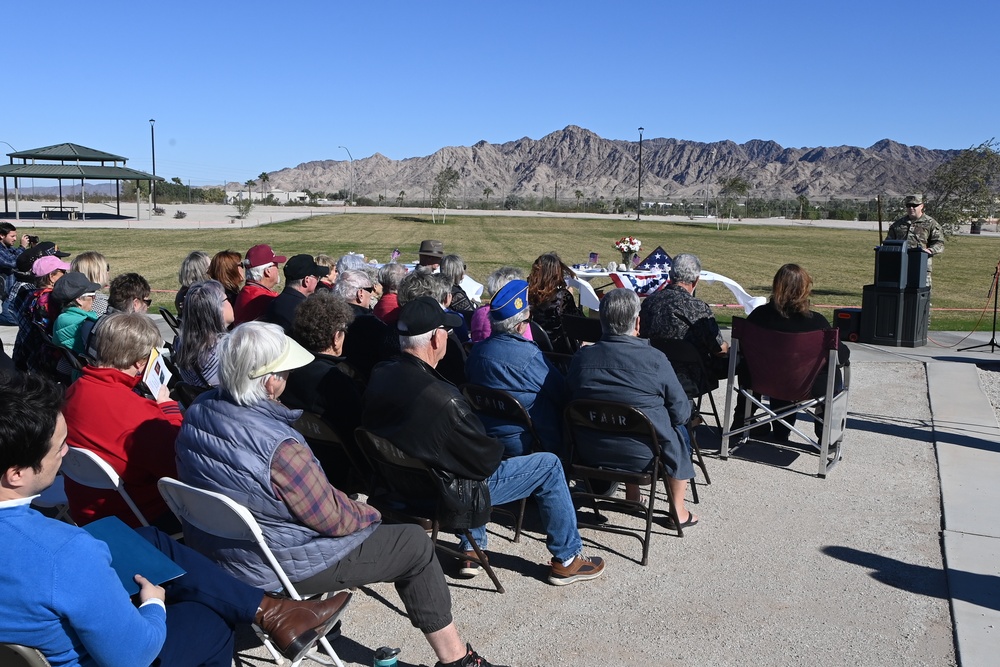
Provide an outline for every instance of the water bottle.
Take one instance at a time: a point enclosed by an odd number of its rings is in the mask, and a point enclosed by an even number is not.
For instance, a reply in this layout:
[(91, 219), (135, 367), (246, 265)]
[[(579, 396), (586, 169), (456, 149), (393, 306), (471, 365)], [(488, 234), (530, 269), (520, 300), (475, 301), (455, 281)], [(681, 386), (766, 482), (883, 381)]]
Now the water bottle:
[(391, 648), (383, 646), (377, 649), (374, 655), (374, 667), (395, 667), (398, 661), (397, 657), (401, 650), (400, 648)]

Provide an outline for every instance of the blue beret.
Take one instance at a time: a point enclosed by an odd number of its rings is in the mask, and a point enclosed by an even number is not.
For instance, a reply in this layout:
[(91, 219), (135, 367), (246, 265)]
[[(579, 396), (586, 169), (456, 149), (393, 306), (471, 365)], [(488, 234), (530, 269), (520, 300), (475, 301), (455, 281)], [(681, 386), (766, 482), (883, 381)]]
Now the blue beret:
[(496, 321), (504, 320), (513, 316), (528, 308), (528, 301), (527, 297), (528, 283), (523, 280), (512, 280), (502, 287), (493, 297), (490, 304), (490, 312)]

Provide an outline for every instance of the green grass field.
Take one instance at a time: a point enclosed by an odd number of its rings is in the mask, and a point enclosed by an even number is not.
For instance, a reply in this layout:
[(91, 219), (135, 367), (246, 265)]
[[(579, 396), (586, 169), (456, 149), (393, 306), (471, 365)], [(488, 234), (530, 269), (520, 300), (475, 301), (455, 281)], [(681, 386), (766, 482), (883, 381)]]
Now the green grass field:
[[(446, 252), (456, 252), (466, 260), (470, 274), (482, 283), (493, 269), (508, 264), (528, 269), (539, 253), (557, 251), (568, 265), (585, 261), (591, 251), (598, 252), (602, 263), (621, 260), (612, 243), (623, 235), (634, 235), (643, 241), (643, 255), (660, 244), (670, 255), (691, 251), (700, 257), (705, 268), (737, 280), (750, 294), (767, 296), (774, 271), (784, 262), (800, 263), (815, 279), (814, 304), (829, 317), (834, 306), (861, 306), (862, 286), (873, 282), (874, 248), (879, 242), (875, 232), (807, 227), (734, 226), (725, 232), (710, 224), (648, 222), (555, 218), (449, 217), (446, 225), (433, 225), (428, 217), (385, 214), (324, 215), (252, 229), (212, 230), (60, 230), (44, 237), (74, 254), (97, 248), (109, 258), (113, 274), (130, 271), (142, 272), (154, 287), (157, 306), (172, 304), (178, 266), (187, 253), (197, 248), (212, 254), (227, 247), (242, 253), (256, 243), (270, 243), (279, 254), (325, 253), (335, 257), (352, 250), (385, 262), (394, 248), (400, 248), (402, 261), (415, 261), (419, 241), (428, 237), (444, 240)], [(984, 309), (993, 307), (987, 295), (1000, 254), (1000, 238), (965, 236), (949, 240), (945, 253), (935, 260), (933, 304), (934, 310), (931, 328), (941, 330), (972, 330)], [(699, 297), (712, 304), (734, 304), (733, 296), (722, 286), (699, 287)], [(741, 310), (717, 308), (720, 322), (726, 322)], [(980, 329), (991, 327), (991, 313), (983, 317)]]

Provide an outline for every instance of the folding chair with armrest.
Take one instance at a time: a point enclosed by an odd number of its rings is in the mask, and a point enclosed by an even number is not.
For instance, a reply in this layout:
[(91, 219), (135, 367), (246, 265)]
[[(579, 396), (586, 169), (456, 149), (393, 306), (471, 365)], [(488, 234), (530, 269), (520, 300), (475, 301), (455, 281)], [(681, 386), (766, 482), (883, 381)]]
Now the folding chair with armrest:
[(143, 526), (149, 526), (148, 522), (124, 488), (124, 484), (117, 472), (102, 458), (98, 454), (86, 449), (70, 446), (62, 462), (61, 469), (63, 474), (79, 484), (92, 488), (117, 491), (123, 500)]
[(430, 470), (424, 462), (407, 455), (389, 441), (360, 426), (356, 431), (356, 438), (362, 452), (368, 459), (388, 493), (369, 497), (369, 502), (383, 513), (383, 520), (401, 523), (415, 523), (431, 534), (431, 539), (437, 549), (458, 559), (474, 561), (482, 566), (500, 594), (506, 592), (468, 527), (459, 529), (473, 548), (475, 557), (439, 543), (438, 536), (442, 530), (454, 530), (453, 526), (443, 524), (439, 517), (440, 492)]
[[(252, 514), (226, 495), (193, 487), (170, 477), (164, 477), (157, 482), (160, 493), (171, 510), (180, 520), (206, 533), (226, 539), (249, 542), (255, 544), (276, 574), (286, 594), (294, 600), (303, 600), (266, 543), (262, 530)], [(304, 656), (322, 664), (345, 667), (327, 639), (323, 637), (319, 641), (330, 657), (330, 661), (313, 650)], [(276, 662), (280, 665), (283, 659), (260, 628), (254, 625), (255, 630)], [(293, 667), (300, 663), (301, 659), (293, 663)]]
[[(677, 513), (667, 474), (661, 459), (661, 452), (655, 428), (644, 413), (636, 408), (619, 402), (578, 399), (569, 403), (565, 411), (565, 418), (571, 437), (569, 477), (584, 481), (588, 491), (573, 491), (571, 497), (587, 500), (598, 519), (598, 524), (580, 523), (582, 527), (619, 534), (637, 536), (642, 545), (642, 565), (647, 565), (656, 495), (656, 482), (662, 480), (669, 505), (668, 513), (677, 528), (678, 536), (683, 537), (683, 529)], [(647, 472), (632, 472), (592, 466), (578, 462), (577, 440), (580, 432), (585, 430), (601, 432), (640, 440), (649, 446), (652, 459), (651, 469)], [(590, 485), (592, 479), (650, 487), (648, 504), (594, 493)], [(646, 520), (644, 536), (636, 535), (635, 531), (604, 523), (599, 506), (617, 507), (625, 511), (638, 511)]]
[[(795, 333), (778, 332), (757, 326), (741, 318), (734, 318), (726, 396), (725, 421), (720, 456), (724, 461), (730, 454), (730, 437), (739, 436), (739, 442), (732, 450), (747, 442), (751, 429), (778, 421), (806, 441), (807, 446), (819, 453), (818, 477), (824, 478), (843, 457), (842, 442), (846, 424), (850, 379), (850, 367), (843, 367), (843, 389), (838, 391), (838, 363), (839, 329), (832, 329)], [(801, 412), (809, 414), (823, 427), (818, 440), (797, 428), (787, 418)], [(732, 430), (732, 398), (741, 395), (746, 399), (743, 426)], [(749, 377), (748, 386), (737, 385), (737, 363), (740, 356), (744, 359)], [(822, 396), (813, 396), (813, 385), (824, 370), (828, 371)], [(788, 406), (773, 411), (758, 395), (789, 402)], [(763, 412), (751, 414), (752, 406), (759, 408)]]

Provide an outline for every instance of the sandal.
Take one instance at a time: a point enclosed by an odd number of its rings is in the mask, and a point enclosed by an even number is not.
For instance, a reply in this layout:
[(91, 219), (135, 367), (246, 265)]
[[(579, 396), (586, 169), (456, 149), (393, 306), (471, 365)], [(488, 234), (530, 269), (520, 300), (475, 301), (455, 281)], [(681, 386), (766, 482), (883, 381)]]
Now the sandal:
[[(695, 526), (699, 523), (699, 521), (692, 512), (689, 511), (689, 516), (686, 521), (680, 524), (680, 529), (689, 528)], [(673, 530), (677, 530), (677, 526), (673, 517), (668, 516), (666, 522), (666, 528)]]

